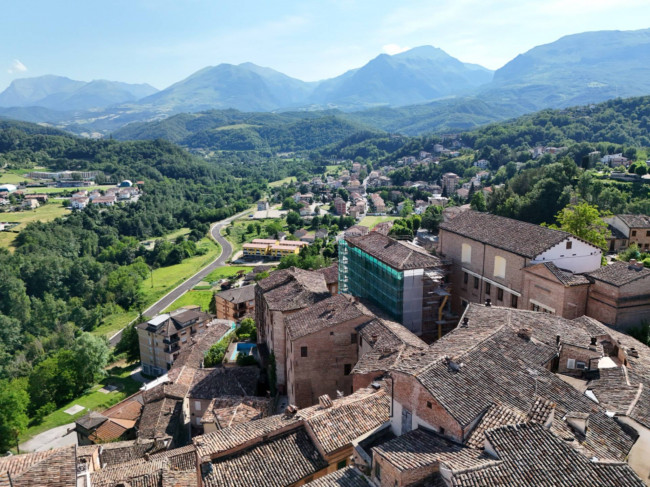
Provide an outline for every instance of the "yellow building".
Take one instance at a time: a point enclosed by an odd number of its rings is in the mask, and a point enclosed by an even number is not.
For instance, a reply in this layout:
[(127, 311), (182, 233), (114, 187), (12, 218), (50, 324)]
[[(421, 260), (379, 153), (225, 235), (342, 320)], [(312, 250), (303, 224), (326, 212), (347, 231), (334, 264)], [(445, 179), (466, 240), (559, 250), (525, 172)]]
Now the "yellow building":
[(243, 252), (244, 256), (267, 256), (269, 249), (269, 245), (267, 244), (248, 243), (243, 245)]
[(270, 255), (273, 257), (283, 257), (288, 255), (297, 254), (299, 253), (299, 246), (290, 246), (277, 244), (270, 247)]

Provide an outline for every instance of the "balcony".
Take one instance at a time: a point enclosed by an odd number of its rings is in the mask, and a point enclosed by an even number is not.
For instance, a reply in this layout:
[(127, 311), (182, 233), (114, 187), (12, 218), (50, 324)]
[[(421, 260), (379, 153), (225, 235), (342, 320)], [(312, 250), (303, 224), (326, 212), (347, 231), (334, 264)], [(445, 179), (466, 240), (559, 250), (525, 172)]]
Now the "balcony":
[(180, 346), (179, 343), (175, 343), (173, 344), (168, 346), (164, 348), (164, 352), (167, 353), (172, 353), (177, 351), (180, 350)]

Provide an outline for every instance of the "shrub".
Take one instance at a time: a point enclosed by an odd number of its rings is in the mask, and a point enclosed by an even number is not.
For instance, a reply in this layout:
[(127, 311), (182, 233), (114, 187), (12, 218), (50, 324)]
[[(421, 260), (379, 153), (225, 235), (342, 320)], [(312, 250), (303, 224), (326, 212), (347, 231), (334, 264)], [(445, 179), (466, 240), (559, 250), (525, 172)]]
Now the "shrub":
[(208, 368), (216, 366), (222, 363), (229, 344), (230, 344), (234, 336), (234, 335), (231, 331), (210, 348), (204, 357), (204, 367)]
[(258, 363), (257, 362), (253, 355), (245, 355), (241, 353), (240, 352), (237, 356), (236, 362), (238, 366), (246, 366), (255, 365)]

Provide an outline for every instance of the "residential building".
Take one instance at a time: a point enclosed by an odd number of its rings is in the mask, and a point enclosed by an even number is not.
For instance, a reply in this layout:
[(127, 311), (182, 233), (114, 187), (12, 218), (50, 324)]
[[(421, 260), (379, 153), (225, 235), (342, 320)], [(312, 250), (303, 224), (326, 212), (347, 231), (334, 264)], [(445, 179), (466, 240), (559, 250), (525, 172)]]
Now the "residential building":
[(441, 335), (444, 327), (452, 325), (445, 317), (449, 292), (445, 283), (449, 266), (438, 258), (429, 254), (423, 249), (409, 243), (395, 240), (378, 232), (370, 232), (369, 234), (355, 237), (347, 236), (339, 242), (339, 292), (348, 293), (360, 297), (369, 299), (410, 330), (417, 334), (435, 332)]
[(27, 200), (30, 199), (34, 199), (38, 201), (40, 203), (46, 203), (48, 200), (48, 195), (46, 194), (25, 194), (23, 198)]
[(625, 157), (624, 157), (622, 153), (613, 154), (607, 155), (601, 158), (601, 162), (610, 166), (611, 167), (617, 167), (622, 165), (626, 167), (629, 165), (629, 160)]
[(442, 175), (442, 186), (443, 190), (446, 190), (446, 195), (450, 195), (454, 194), (460, 180), (459, 176), (454, 173), (449, 172)]
[(201, 418), (201, 423), (204, 434), (210, 433), (253, 421), (265, 418), (269, 416), (271, 412), (272, 406), (270, 398), (254, 397), (219, 397), (211, 400)]
[(476, 167), (478, 167), (481, 169), (486, 169), (488, 168), (490, 164), (488, 160), (484, 159), (480, 159), (476, 161), (475, 161), (473, 165)]
[[(554, 314), (571, 319), (585, 315), (586, 311), (590, 282), (584, 275), (573, 273), (559, 268), (552, 262), (537, 263), (523, 268), (523, 290), (522, 294), (528, 304), (527, 308), (536, 311)], [(495, 298), (485, 298), (493, 300)], [(487, 282), (483, 285), (487, 286)]]
[(140, 418), (144, 403), (143, 394), (139, 392), (133, 395), (101, 413), (92, 411), (75, 421), (75, 428), (78, 445), (88, 445), (134, 439), (136, 438), (136, 425)]
[[(494, 459), (496, 446), (491, 444), (493, 428), (516, 424), (523, 428), (537, 428), (538, 440), (567, 445), (569, 449), (549, 450), (547, 459), (552, 474), (545, 470), (545, 475), (567, 476), (563, 463), (569, 455), (574, 461), (601, 462), (603, 466), (614, 462), (624, 470), (628, 479), (637, 478), (623, 462), (633, 458), (647, 447), (646, 426), (642, 424), (629, 428), (633, 421), (649, 423), (645, 413), (650, 410), (650, 395), (635, 412), (632, 396), (619, 394), (618, 384), (604, 382), (597, 384), (610, 393), (602, 397), (623, 400), (618, 406), (600, 404), (595, 399), (596, 395), (574, 387), (559, 376), (592, 377), (617, 368), (626, 359), (634, 371), (624, 394), (643, 389), (638, 382), (647, 368), (648, 349), (635, 350), (631, 337), (617, 349), (618, 337), (601, 324), (587, 318), (572, 320), (536, 312), (470, 304), (457, 328), (428, 347), (405, 337), (401, 343), (379, 329), (374, 329), (374, 341), (367, 345), (367, 351), (360, 350), (360, 359), (353, 373), (361, 375), (354, 385), (370, 381), (385, 369), (390, 370), (392, 390), (391, 431), (400, 438), (373, 449), (373, 475), (380, 485), (407, 485), (443, 470), (438, 463), (444, 461), (436, 455), (452, 452), (441, 446), (430, 448), (424, 437), (417, 448), (409, 441), (424, 430), (435, 435), (434, 441), (451, 441), (456, 452), (464, 448), (465, 459), (488, 460), (490, 464), (472, 465), (488, 468)], [(410, 467), (396, 468), (389, 452), (399, 452)], [(530, 454), (531, 444), (516, 446), (522, 458)], [(639, 472), (650, 467), (642, 460), (636, 463), (629, 464)], [(522, 485), (517, 481), (512, 484), (489, 483), (480, 485)], [(626, 411), (618, 418), (612, 418), (621, 410)], [(377, 453), (385, 458), (374, 458)], [(602, 485), (596, 482), (585, 485)]]
[(271, 273), (269, 277), (261, 280), (257, 283), (255, 291), (255, 318), (258, 334), (258, 344), (262, 358), (266, 361), (271, 353), (275, 355), (277, 386), (281, 393), (286, 393), (286, 373), (285, 364), (286, 338), (285, 321), (288, 316), (310, 306), (330, 296), (323, 274), (291, 267)]
[(215, 310), (217, 319), (227, 320), (237, 322), (246, 317), (253, 317), (255, 306), (255, 285), (248, 285), (237, 288), (234, 288), (214, 294)]
[(257, 202), (257, 211), (265, 211), (269, 210), (269, 204), (267, 200), (261, 200)]
[(377, 232), (387, 236), (395, 223), (391, 220), (388, 221), (380, 222), (375, 225), (372, 229), (373, 232)]
[(644, 267), (642, 262), (631, 260), (628, 262), (615, 262), (586, 274), (586, 276), (591, 282), (587, 301), (585, 314), (611, 326), (624, 329), (640, 326), (643, 320), (650, 318), (650, 269)]
[(650, 248), (650, 216), (643, 215), (622, 214), (611, 217), (603, 218), (607, 223), (623, 234), (628, 241), (628, 245), (635, 243), (641, 251), (648, 251)]
[(79, 210), (83, 209), (87, 206), (89, 202), (89, 198), (85, 196), (80, 196), (78, 197), (74, 197), (70, 199), (71, 208), (75, 210)]
[(367, 226), (356, 224), (345, 230), (344, 235), (346, 237), (350, 237), (366, 235), (370, 232), (370, 230)]
[(28, 210), (32, 210), (38, 208), (40, 205), (37, 199), (24, 199), (21, 205), (21, 208)]
[(287, 392), (290, 404), (303, 408), (317, 403), (319, 397), (325, 394), (336, 397), (337, 393), (351, 394), (353, 387), (351, 372), (357, 361), (357, 333), (355, 328), (361, 324), (371, 320), (375, 317), (364, 314), (364, 309), (356, 304), (351, 296), (337, 294), (293, 314), (286, 318), (286, 350)]
[(340, 197), (336, 197), (333, 203), (333, 204), (335, 211), (337, 215), (346, 215), (347, 211), (347, 203)]
[(385, 214), (386, 210), (385, 202), (378, 193), (371, 193), (370, 196), (371, 200), (371, 204), (374, 211), (373, 212), (377, 214)]
[[(214, 316), (196, 309), (181, 308), (175, 311), (158, 315), (148, 321), (138, 324), (137, 326), (142, 367), (144, 373), (150, 375), (161, 375), (170, 369), (178, 355), (192, 343), (191, 338), (198, 333), (203, 333), (210, 324), (224, 324), (230, 322), (216, 321)], [(226, 326), (230, 330), (230, 323)]]
[(284, 414), (269, 417), (193, 438), (200, 464), (201, 482), (204, 487), (243, 486), (266, 486), (273, 487), (305, 485), (314, 480), (347, 467), (354, 451), (356, 442), (387, 426), (390, 407), (390, 398), (382, 384), (377, 384), (375, 388), (362, 389), (349, 396), (334, 400), (326, 395), (320, 397), (318, 405), (303, 409), (290, 406)]
[(338, 265), (339, 264), (335, 263), (327, 267), (316, 270), (323, 275), (325, 279), (326, 285), (330, 293), (330, 294), (334, 295), (338, 294)]
[[(565, 232), (485, 213), (467, 210), (440, 225), (439, 244), (440, 254), (453, 262), (451, 281), (453, 285), (452, 310), (460, 313), (470, 302), (482, 303), (489, 299), (496, 305), (527, 309), (545, 308), (567, 313), (567, 317), (577, 317), (582, 304), (572, 301), (579, 293), (577, 289), (558, 294), (550, 291), (548, 284), (550, 276), (542, 270), (525, 273), (523, 269), (534, 264), (553, 263), (555, 267), (571, 274), (590, 272), (600, 267), (602, 253), (600, 249)], [(560, 294), (568, 300), (561, 303), (556, 300)]]
[(96, 196), (93, 198), (91, 198), (91, 203), (95, 205), (106, 206), (114, 206), (117, 200), (115, 194), (108, 194), (104, 196)]

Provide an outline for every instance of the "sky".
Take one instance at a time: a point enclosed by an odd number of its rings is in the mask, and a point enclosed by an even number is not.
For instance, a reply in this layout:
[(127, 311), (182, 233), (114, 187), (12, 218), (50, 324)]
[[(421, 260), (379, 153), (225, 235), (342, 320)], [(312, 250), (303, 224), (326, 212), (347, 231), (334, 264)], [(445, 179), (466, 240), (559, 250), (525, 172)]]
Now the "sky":
[(476, 63), (495, 70), (519, 54), (541, 44), (552, 42), (565, 35), (598, 30), (632, 30), (650, 28), (650, 0), (252, 0), (16, 0), (3, 2), (0, 24), (0, 90), (4, 90), (13, 79), (53, 74), (85, 81), (100, 79), (149, 84), (162, 89), (202, 68), (219, 64), (250, 62), (275, 69), (293, 77), (308, 81), (330, 78), (362, 65), (382, 53), (394, 54), (417, 46), (432, 45), (465, 62)]

